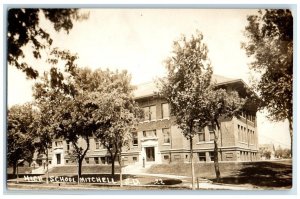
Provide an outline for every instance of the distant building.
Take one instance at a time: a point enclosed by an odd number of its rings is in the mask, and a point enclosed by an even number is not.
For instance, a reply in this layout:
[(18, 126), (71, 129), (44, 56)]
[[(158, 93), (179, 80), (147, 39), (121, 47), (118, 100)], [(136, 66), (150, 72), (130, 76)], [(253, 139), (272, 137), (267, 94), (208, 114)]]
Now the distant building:
[[(189, 162), (190, 158), (189, 147), (189, 142), (183, 135), (175, 123), (174, 117), (171, 114), (170, 107), (166, 100), (157, 94), (158, 90), (154, 82), (139, 85), (135, 93), (135, 99), (144, 111), (145, 115), (144, 119), (140, 122), (136, 131), (132, 132), (132, 142), (129, 150), (124, 148), (122, 155), (125, 164), (142, 164), (144, 160), (147, 163), (162, 163), (166, 164), (176, 162)], [(256, 113), (257, 109), (255, 105), (247, 107), (239, 118), (235, 117), (221, 120), (221, 126), (222, 132), (219, 136), (218, 144), (220, 149), (219, 156), (219, 161), (253, 161), (259, 159), (258, 150), (258, 142)], [(193, 141), (194, 155), (195, 162), (210, 162), (214, 160), (214, 154), (213, 152), (214, 146), (213, 142), (214, 138), (213, 129), (214, 127), (210, 125), (198, 132)], [(60, 165), (75, 164), (66, 153), (72, 149), (71, 144), (63, 140), (55, 140), (51, 149), (49, 163), (53, 166)], [(85, 158), (84, 164), (110, 164), (111, 160), (109, 154), (96, 138), (90, 138), (90, 148)], [(217, 82), (217, 86), (229, 90), (235, 90), (239, 92), (241, 96), (246, 96), (246, 89), (247, 85), (240, 79), (231, 79), (214, 75), (213, 80)], [(85, 148), (85, 142), (81, 143)]]
[[(275, 148), (274, 144), (259, 144), (259, 151), (260, 157), (262, 160), (271, 159), (271, 160), (275, 159)], [(269, 156), (265, 154), (268, 154), (265, 152), (269, 152), (270, 156), (268, 157), (266, 156)]]

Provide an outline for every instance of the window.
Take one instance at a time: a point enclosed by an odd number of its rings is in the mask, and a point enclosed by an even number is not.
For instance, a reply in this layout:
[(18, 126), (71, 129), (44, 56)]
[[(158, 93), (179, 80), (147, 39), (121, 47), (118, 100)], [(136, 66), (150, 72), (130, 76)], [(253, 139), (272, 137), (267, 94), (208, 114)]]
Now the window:
[(150, 112), (149, 107), (145, 107), (143, 108), (144, 114), (144, 119), (145, 121), (149, 120), (150, 116)]
[(198, 153), (199, 161), (204, 162), (206, 161), (206, 156), (205, 152), (200, 152)]
[(168, 128), (164, 128), (166, 129), (162, 129), (164, 141), (164, 143), (170, 144), (170, 129)]
[(162, 118), (164, 119), (165, 118), (169, 118), (170, 117), (169, 104), (167, 103), (163, 103), (162, 106)]
[(205, 140), (205, 132), (204, 131), (200, 131), (198, 134), (199, 143), (200, 142), (206, 141)]
[(146, 137), (156, 137), (157, 136), (156, 131), (157, 130), (151, 130), (147, 131), (143, 131), (143, 136)]
[(49, 151), (52, 152), (52, 142), (49, 146)]
[(100, 141), (99, 140), (95, 138), (94, 140), (95, 142), (95, 149), (100, 149)]
[(240, 125), (238, 125), (238, 141), (241, 141), (241, 136)]
[(214, 134), (215, 128), (216, 130), (215, 126), (209, 125), (208, 128), (210, 136), (210, 141), (214, 141), (215, 137)]
[(152, 120), (156, 120), (156, 106), (148, 106), (150, 107), (145, 107), (143, 108), (144, 112), (144, 120), (147, 121)]
[(133, 142), (133, 146), (137, 146), (138, 144), (138, 136), (137, 132), (133, 132), (132, 134)]
[(112, 160), (111, 156), (107, 156), (107, 163), (110, 164), (112, 163)]
[(85, 158), (86, 163), (89, 164), (89, 158)]
[(68, 164), (68, 162), (70, 161), (66, 160), (66, 164)]
[(67, 151), (71, 150), (70, 149), (70, 142), (69, 141), (65, 142), (67, 143)]
[(164, 155), (164, 160), (169, 160), (169, 155)]
[(214, 161), (214, 152), (210, 152), (209, 151), (210, 161)]
[(105, 164), (105, 157), (100, 157), (101, 163), (104, 164)]
[(99, 158), (98, 157), (94, 157), (94, 160), (95, 164), (99, 164)]
[(244, 142), (248, 141), (247, 140), (247, 136), (246, 127), (244, 127)]
[(62, 141), (56, 141), (55, 143), (55, 147), (62, 147)]
[(133, 158), (134, 163), (135, 162), (137, 162), (137, 157), (135, 155)]
[(179, 155), (174, 155), (174, 160), (180, 160), (181, 158), (181, 156)]
[(155, 120), (156, 118), (156, 106), (150, 106), (150, 120)]

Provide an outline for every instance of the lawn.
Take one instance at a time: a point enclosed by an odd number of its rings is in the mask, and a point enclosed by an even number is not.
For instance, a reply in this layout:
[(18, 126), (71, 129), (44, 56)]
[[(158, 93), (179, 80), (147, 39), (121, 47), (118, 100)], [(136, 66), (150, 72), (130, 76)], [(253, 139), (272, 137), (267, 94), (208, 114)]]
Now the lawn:
[[(266, 189), (287, 188), (292, 188), (292, 163), (290, 159), (285, 161), (270, 161), (248, 162), (224, 162), (220, 163), (221, 183), (237, 185), (246, 184)], [(186, 163), (185, 164), (181, 163), (181, 164), (158, 165), (154, 165), (147, 171), (150, 173), (157, 173), (172, 174), (186, 176), (191, 176), (190, 171), (190, 164)], [(215, 176), (214, 163), (199, 163), (195, 165), (195, 171), (196, 177), (206, 178), (216, 182)]]
[[(86, 165), (82, 166), (82, 173), (85, 174), (95, 173), (95, 174), (99, 173), (104, 174), (111, 173), (111, 165)], [(76, 174), (78, 171), (78, 167), (73, 165), (71, 166), (61, 166), (55, 167), (52, 169), (51, 169), (50, 173), (57, 174), (67, 174), (71, 173), (72, 174)], [(118, 173), (119, 173), (120, 169), (119, 165), (115, 165), (115, 172)]]
[[(292, 160), (288, 160), (284, 161), (269, 161), (247, 162), (220, 162), (221, 179), (219, 183), (227, 184), (235, 186), (245, 186), (250, 188), (269, 189), (288, 189), (292, 187)], [(191, 179), (190, 168), (190, 164), (186, 163), (174, 163), (170, 164), (162, 164), (152, 165), (147, 172), (151, 174), (171, 174), (179, 176), (187, 176), (184, 181), (189, 184)], [(162, 181), (164, 185), (179, 186), (183, 181), (173, 178), (161, 178), (149, 176), (137, 175), (123, 175), (124, 183), (130, 185), (138, 181), (140, 185), (145, 185), (150, 186), (157, 185)], [(97, 165), (89, 166), (83, 166), (82, 171), (82, 177), (111, 177), (111, 165)], [(195, 166), (195, 173), (197, 177), (208, 179), (216, 183), (214, 165), (214, 163), (197, 163)], [(50, 172), (50, 176), (67, 176), (77, 178), (77, 166), (62, 166), (53, 168)], [(119, 183), (119, 175), (117, 174), (114, 178), (115, 182)], [(117, 165), (114, 172), (119, 173), (119, 168)], [(96, 183), (95, 186), (103, 186), (103, 183)], [(19, 177), (24, 178), (21, 173)]]

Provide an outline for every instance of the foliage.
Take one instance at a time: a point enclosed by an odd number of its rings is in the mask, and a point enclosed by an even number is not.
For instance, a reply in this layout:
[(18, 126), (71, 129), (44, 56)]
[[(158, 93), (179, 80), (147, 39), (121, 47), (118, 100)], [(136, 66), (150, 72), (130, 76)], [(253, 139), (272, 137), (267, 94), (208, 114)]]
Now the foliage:
[(291, 156), (291, 150), (286, 148), (284, 149), (280, 148), (282, 147), (280, 145), (275, 151), (275, 157), (278, 158), (283, 158), (287, 159), (285, 158), (290, 158)]
[(92, 71), (85, 69), (79, 72), (80, 74), (76, 80), (80, 86), (82, 88), (90, 93), (95, 93), (95, 98), (91, 101), (97, 104), (98, 109), (96, 114), (100, 116), (97, 120), (98, 125), (94, 134), (105, 148), (107, 149), (110, 154), (112, 162), (112, 173), (114, 176), (114, 168), (115, 160), (118, 158), (120, 165), (120, 158), (123, 147), (128, 147), (129, 141), (131, 138), (131, 132), (137, 123), (140, 116), (141, 111), (137, 104), (134, 102), (132, 92), (134, 88), (130, 84), (130, 77), (126, 71), (118, 72), (119, 71), (113, 72), (108, 70), (104, 71), (100, 70)]
[(264, 153), (262, 154), (263, 156), (264, 157), (269, 160), (271, 157), (271, 151), (266, 151), (268, 150), (262, 152)]
[(214, 162), (216, 174), (217, 181), (219, 181), (221, 176), (220, 177), (219, 163), (218, 165), (219, 157), (219, 142), (218, 140), (220, 135), (222, 135), (221, 126), (221, 119), (231, 118), (238, 115), (242, 109), (245, 104), (245, 99), (240, 97), (237, 91), (227, 91), (224, 89), (217, 89), (216, 85), (212, 85), (208, 88), (207, 88), (203, 94), (205, 101), (204, 106), (198, 108), (205, 113), (208, 119), (214, 130)]
[(34, 78), (38, 78), (38, 72), (37, 68), (29, 65), (24, 61), (20, 60), (21, 58), (24, 59), (26, 55), (22, 48), (30, 44), (32, 49), (32, 53), (35, 59), (41, 59), (41, 50), (49, 47), (52, 45), (53, 40), (48, 32), (44, 29), (42, 27), (40, 23), (40, 18), (42, 15), (53, 24), (55, 30), (58, 31), (64, 30), (68, 33), (73, 28), (73, 24), (75, 20), (79, 20), (86, 19), (88, 16), (85, 14), (79, 14), (79, 9), (23, 9), (20, 8), (16, 9), (9, 9), (7, 19), (8, 19), (7, 36), (8, 48), (8, 52), (7, 59), (9, 64), (16, 67), (26, 73), (27, 77)]
[(193, 138), (198, 132), (200, 128), (204, 128), (208, 123), (207, 115), (198, 107), (204, 107), (206, 102), (205, 97), (203, 94), (209, 86), (211, 81), (212, 69), (207, 56), (208, 51), (207, 47), (203, 42), (203, 35), (199, 32), (197, 32), (196, 36), (192, 36), (189, 40), (184, 35), (177, 41), (174, 42), (173, 47), (173, 55), (166, 60), (166, 66), (168, 70), (167, 78), (161, 80), (160, 94), (165, 97), (171, 106), (171, 112), (175, 117), (176, 123), (181, 130), (183, 134), (190, 142), (190, 155), (191, 163), (192, 183), (192, 187), (194, 190), (195, 179), (194, 174), (193, 151)]
[[(219, 131), (220, 129), (220, 125), (219, 118), (232, 117), (238, 114), (244, 104), (244, 100), (240, 98), (239, 94), (234, 91), (228, 92), (224, 89), (218, 89), (211, 79), (213, 71), (207, 56), (208, 50), (205, 44), (203, 44), (203, 37), (201, 33), (197, 33), (197, 36), (192, 36), (190, 40), (186, 40), (184, 36), (178, 41), (174, 42), (173, 49), (174, 56), (173, 56), (167, 60), (168, 75), (167, 78), (162, 80), (161, 93), (169, 102), (172, 108), (172, 112), (176, 119), (176, 123), (182, 131), (185, 137), (190, 140), (191, 160), (193, 156), (192, 139), (200, 130), (209, 124), (213, 126), (217, 125)], [(218, 136), (215, 131), (215, 138), (214, 142), (215, 150), (215, 157), (216, 173), (218, 180), (220, 177), (220, 173), (218, 163)]]
[(175, 41), (173, 45), (173, 56), (166, 60), (166, 66), (168, 70), (167, 78), (161, 80), (160, 91), (162, 96), (166, 97), (172, 108), (171, 110), (176, 119), (176, 123), (182, 131), (184, 135), (187, 139), (192, 139), (194, 135), (198, 132), (199, 128), (204, 128), (207, 124), (206, 115), (201, 111), (199, 111), (198, 107), (204, 106), (204, 97), (202, 94), (206, 88), (208, 88), (210, 84), (212, 72), (212, 68), (209, 62), (207, 55), (208, 51), (207, 47), (203, 42), (203, 35), (197, 31), (197, 36), (193, 36), (188, 41), (184, 35), (179, 41)]
[(261, 79), (254, 83), (254, 88), (258, 91), (261, 98), (260, 107), (268, 110), (270, 119), (277, 121), (282, 121), (288, 118), (291, 138), (292, 138), (293, 108), (293, 17), (291, 11), (282, 9), (268, 9), (263, 11), (259, 10), (258, 15), (252, 15), (248, 17), (248, 24), (245, 29), (245, 35), (249, 40), (241, 45), (244, 48), (248, 56), (253, 58), (254, 60), (251, 64), (251, 69), (261, 74)]
[(7, 134), (7, 160), (9, 165), (13, 165), (14, 171), (13, 173), (15, 174), (18, 162), (22, 159), (30, 163), (32, 159), (34, 151), (34, 148), (32, 144), (34, 137), (32, 136), (33, 128), (33, 124), (35, 116), (35, 112), (33, 109), (31, 104), (28, 103), (23, 105), (16, 105), (9, 108), (7, 117), (8, 121)]

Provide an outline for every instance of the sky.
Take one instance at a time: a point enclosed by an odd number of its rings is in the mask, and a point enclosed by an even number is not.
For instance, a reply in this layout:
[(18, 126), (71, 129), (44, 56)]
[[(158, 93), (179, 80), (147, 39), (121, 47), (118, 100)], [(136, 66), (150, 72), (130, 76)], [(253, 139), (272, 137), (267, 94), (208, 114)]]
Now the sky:
[[(166, 73), (164, 65), (164, 60), (171, 55), (173, 41), (177, 40), (183, 34), (189, 37), (198, 30), (203, 34), (205, 42), (209, 50), (208, 54), (215, 73), (216, 74), (232, 78), (243, 79), (248, 85), (250, 74), (249, 67), (250, 59), (246, 56), (245, 52), (241, 47), (241, 42), (246, 40), (243, 34), (244, 29), (247, 24), (247, 15), (256, 14), (258, 10), (218, 9), (220, 10), (200, 9), (94, 9), (90, 10), (82, 10), (82, 12), (89, 13), (89, 18), (84, 21), (75, 22), (73, 29), (67, 35), (64, 31), (58, 33), (53, 30), (51, 24), (45, 20), (41, 18), (41, 26), (48, 30), (54, 40), (53, 45), (63, 49), (67, 49), (78, 54), (79, 58), (77, 62), (79, 66), (83, 67), (98, 68), (108, 68), (112, 70), (121, 70), (125, 69), (132, 74), (132, 84), (139, 84), (155, 80), (158, 77), (163, 77)], [(290, 140), (287, 122), (282, 122), (276, 123), (268, 121), (265, 117), (266, 113), (257, 113), (258, 127), (259, 143), (272, 143), (276, 146), (280, 145), (284, 148), (290, 148)], [(34, 81), (26, 79), (25, 74), (9, 65), (8, 70), (8, 106), (10, 106), (32, 100), (32, 86)], [(35, 66), (44, 66), (44, 60), (37, 61), (30, 56), (26, 59)], [(31, 48), (28, 46), (23, 49), (26, 51)], [(42, 53), (47, 56), (47, 50)]]

